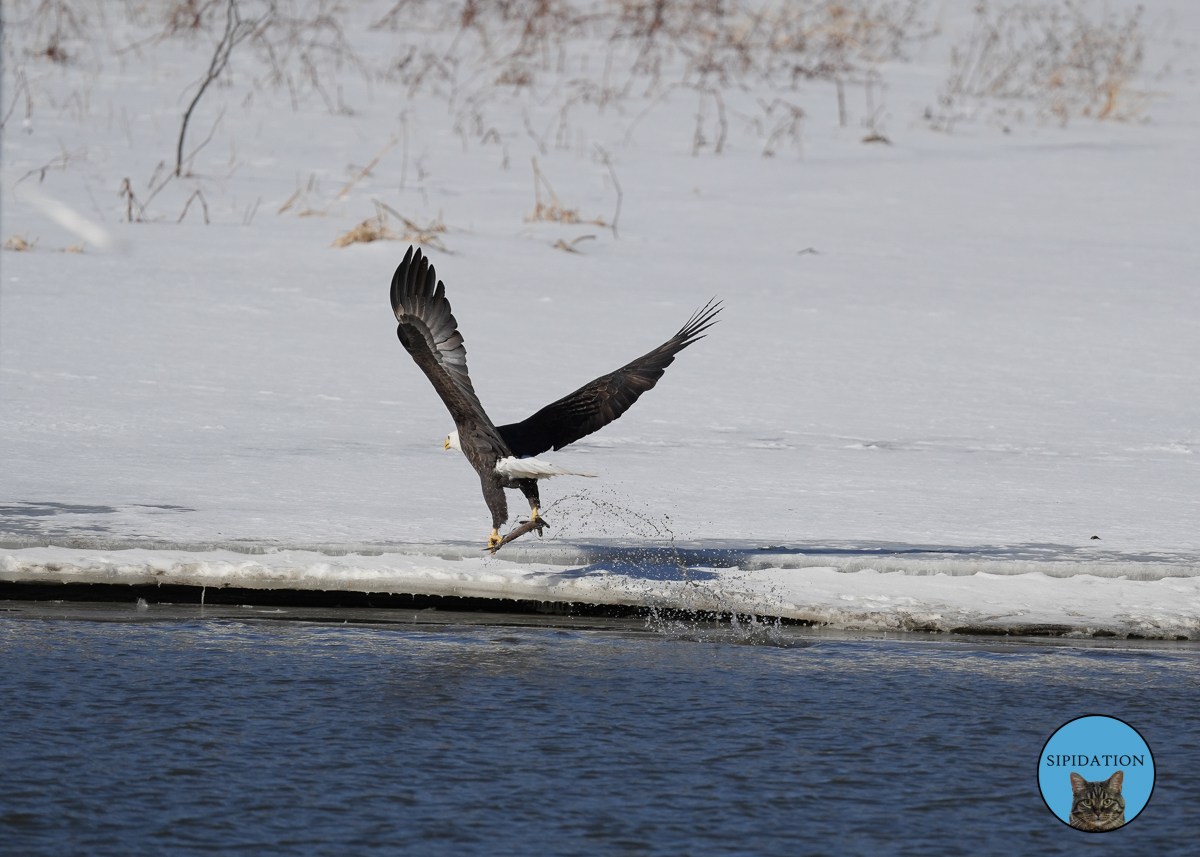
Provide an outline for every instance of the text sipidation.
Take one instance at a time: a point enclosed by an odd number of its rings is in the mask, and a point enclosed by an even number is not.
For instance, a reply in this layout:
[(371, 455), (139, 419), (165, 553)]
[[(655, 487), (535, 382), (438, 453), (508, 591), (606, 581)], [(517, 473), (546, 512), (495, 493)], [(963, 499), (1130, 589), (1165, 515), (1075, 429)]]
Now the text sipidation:
[(1069, 767), (1084, 767), (1088, 766), (1105, 767), (1117, 766), (1128, 767), (1144, 766), (1144, 754), (1138, 755), (1059, 755), (1052, 754), (1045, 757), (1046, 766)]

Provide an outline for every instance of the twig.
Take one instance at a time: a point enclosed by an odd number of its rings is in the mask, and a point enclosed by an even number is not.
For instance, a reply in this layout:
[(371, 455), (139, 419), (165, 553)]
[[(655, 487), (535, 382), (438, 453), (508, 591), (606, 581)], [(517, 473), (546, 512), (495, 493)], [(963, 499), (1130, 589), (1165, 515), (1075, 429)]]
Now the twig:
[(724, 100), (719, 89), (714, 88), (709, 90), (717, 105), (718, 111), (718, 124), (719, 132), (717, 141), (714, 150), (714, 154), (722, 154), (727, 137), (728, 129)]
[(299, 188), (298, 187), (291, 197), (278, 209), (277, 214), (281, 214), (287, 211), (294, 203), (300, 195), (303, 189)]
[(234, 47), (241, 41), (256, 30), (260, 21), (248, 22), (242, 21), (238, 13), (237, 0), (228, 0), (225, 31), (215, 49), (207, 72), (198, 89), (183, 116), (177, 144), (176, 161), (174, 175), (178, 177), (182, 172), (184, 142), (189, 121), (196, 106), (210, 84), (220, 75), (227, 65)]
[[(577, 209), (566, 209), (561, 202), (549, 181), (539, 168), (535, 155), (531, 159), (534, 173), (535, 193), (535, 211), (525, 219), (532, 222), (554, 222), (572, 224), (581, 222), (578, 213)], [(549, 196), (549, 204), (542, 202), (540, 187), (544, 184)], [(591, 221), (603, 226), (608, 225), (598, 221)]]
[(60, 155), (56, 156), (40, 167), (32, 169), (25, 173), (12, 184), (17, 185), (34, 175), (39, 175), (38, 183), (43, 182), (48, 170), (65, 170), (74, 160), (86, 158), (86, 150), (80, 150), (69, 153), (64, 150)]
[(581, 241), (586, 240), (596, 240), (596, 235), (584, 235), (576, 238), (568, 243), (561, 239), (557, 240), (553, 247), (559, 249), (572, 253), (578, 254), (582, 251), (575, 249), (575, 245)]
[(4, 128), (12, 114), (19, 100), (18, 96), (24, 91), (26, 95), (26, 118), (28, 119), (31, 113), (31, 109), (29, 101), (27, 81), (23, 69), (18, 67), (14, 71), (14, 76), (16, 79), (16, 85), (13, 92), (12, 99), (9, 109), (2, 120), (0, 120), (0, 131)]
[(785, 135), (791, 138), (796, 147), (802, 151), (802, 139), (800, 135), (800, 124), (806, 114), (803, 109), (780, 98), (776, 98), (769, 104), (759, 98), (759, 103), (763, 110), (764, 117), (771, 118), (777, 108), (782, 108), (788, 114), (777, 122), (769, 134), (763, 150), (763, 157), (774, 157), (776, 144)]
[(130, 180), (127, 176), (123, 181), (118, 194), (127, 201), (127, 222), (134, 222), (132, 208), (136, 203), (139, 207), (139, 213), (138, 220), (141, 220), (141, 214), (144, 210), (143, 206), (137, 202), (132, 189)]
[[(141, 223), (146, 208), (150, 203), (175, 177), (175, 173), (168, 170), (163, 179), (156, 187), (152, 187), (150, 192), (144, 203), (139, 203), (139, 213), (137, 220)], [(158, 176), (160, 169), (164, 166), (164, 162), (160, 162), (153, 175), (151, 182), (152, 186), (153, 178)]]
[(249, 226), (251, 224), (261, 202), (262, 202), (262, 198), (258, 197), (252, 207), (248, 211), (243, 220), (242, 226)]
[(704, 103), (703, 95), (701, 95), (696, 116), (696, 125), (694, 130), (692, 156), (697, 157), (701, 149), (707, 143), (703, 133), (703, 125), (705, 117), (703, 109)]
[(399, 189), (403, 193), (406, 185), (409, 149), (408, 132), (408, 117), (407, 112), (401, 113), (403, 146), (402, 153), (402, 165), (400, 185)]
[(155, 183), (158, 181), (161, 171), (167, 167), (165, 161), (160, 161), (156, 166), (150, 178), (147, 183), (147, 189), (151, 190), (155, 187)]
[(201, 190), (197, 188), (188, 199), (180, 216), (176, 222), (182, 222), (188, 211), (192, 200), (198, 198), (202, 207), (205, 225), (209, 224), (209, 217), (207, 205)]
[(531, 160), (535, 184), (535, 204), (537, 210), (542, 210), (542, 205), (540, 191), (541, 183), (545, 182), (550, 197), (555, 207), (562, 207), (552, 187), (542, 174), (536, 160), (536, 156), (531, 156)]
[(657, 107), (660, 102), (665, 102), (670, 94), (677, 89), (682, 87), (682, 84), (675, 83), (668, 86), (646, 106), (630, 124), (627, 129), (621, 145), (627, 146), (631, 143), (633, 132), (642, 120), (651, 113), (653, 109)]
[[(447, 231), (440, 214), (438, 220), (432, 220), (423, 227), (399, 213), (388, 205), (376, 199), (371, 199), (376, 208), (376, 216), (362, 222), (333, 242), (333, 247), (344, 247), (354, 243), (367, 243), (378, 240), (404, 240), (435, 247), (444, 252), (450, 252), (438, 238), (438, 234)], [(405, 226), (405, 231), (400, 233), (390, 227), (388, 220), (388, 213), (396, 216)]]
[(105, 216), (98, 203), (89, 185), (85, 182), (84, 187), (93, 205), (93, 208), (97, 215), (100, 221), (104, 221), (106, 220)]
[(365, 167), (349, 182), (342, 189), (335, 197), (334, 202), (341, 200), (357, 182), (370, 173), (370, 172), (378, 163), (381, 159), (400, 139), (394, 136), (367, 166)]
[(595, 148), (599, 152), (602, 162), (607, 168), (615, 189), (617, 197), (616, 206), (611, 226), (614, 239), (618, 239), (618, 222), (623, 199), (623, 192), (610, 158), (608, 153), (600, 144), (595, 144)]
[(533, 128), (527, 111), (523, 113), (524, 124), (528, 135), (534, 140), (538, 147), (539, 153), (545, 156), (547, 152), (546, 146), (542, 139)]
[[(223, 105), (212, 125), (210, 131), (203, 141), (192, 150), (183, 161), (190, 163), (195, 158), (196, 154), (212, 140), (225, 112), (225, 106)], [(173, 174), (178, 176), (178, 170)]]
[(369, 30), (375, 30), (381, 29), (392, 24), (404, 7), (408, 4), (410, 0), (398, 0), (398, 2), (383, 16), (378, 20), (370, 25)]

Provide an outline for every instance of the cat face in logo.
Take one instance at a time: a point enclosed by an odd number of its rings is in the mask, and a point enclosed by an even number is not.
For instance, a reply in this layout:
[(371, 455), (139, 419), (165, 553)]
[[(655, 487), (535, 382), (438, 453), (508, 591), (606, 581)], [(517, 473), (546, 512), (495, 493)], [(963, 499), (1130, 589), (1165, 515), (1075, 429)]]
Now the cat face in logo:
[(1073, 799), (1069, 822), (1070, 826), (1084, 831), (1104, 831), (1116, 829), (1125, 824), (1125, 802), (1121, 792), (1124, 771), (1118, 770), (1105, 781), (1088, 782), (1077, 772), (1070, 772)]

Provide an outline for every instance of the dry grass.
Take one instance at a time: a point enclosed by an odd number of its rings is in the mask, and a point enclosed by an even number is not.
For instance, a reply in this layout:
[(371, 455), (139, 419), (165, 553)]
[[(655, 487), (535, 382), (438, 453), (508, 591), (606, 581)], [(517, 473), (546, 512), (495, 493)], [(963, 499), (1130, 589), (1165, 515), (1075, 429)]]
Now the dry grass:
[[(581, 222), (577, 209), (568, 209), (561, 202), (548, 180), (539, 168), (536, 157), (531, 157), (534, 179), (535, 201), (535, 211), (525, 218), (527, 222), (551, 222), (567, 224), (576, 224)], [(548, 198), (543, 202), (542, 193), (543, 185)]]
[(308, 202), (309, 194), (314, 192), (317, 187), (317, 178), (315, 174), (310, 174), (309, 180), (304, 187), (297, 187), (296, 191), (284, 202), (276, 213), (281, 215), (288, 211), (298, 202), (302, 201), (305, 207), (298, 212), (298, 216), (310, 216), (322, 213), (315, 211)]
[(535, 210), (525, 218), (527, 222), (552, 222), (566, 224), (577, 224), (583, 222), (579, 217), (577, 209), (567, 209), (555, 198), (546, 203), (538, 200), (535, 205)]
[[(564, 206), (546, 177), (539, 167), (536, 157), (531, 158), (534, 176), (535, 210), (524, 219), (528, 222), (548, 222), (572, 225), (584, 223), (608, 228), (609, 224), (601, 218), (586, 220), (580, 217), (577, 209), (569, 209)], [(543, 200), (543, 187), (546, 195)]]
[[(360, 223), (346, 233), (336, 239), (331, 246), (336, 247), (344, 247), (356, 243), (368, 243), (379, 240), (405, 241), (435, 248), (443, 252), (450, 252), (439, 236), (448, 230), (440, 216), (422, 225), (398, 213), (385, 204), (375, 201), (376, 215)], [(390, 215), (395, 216), (403, 228), (397, 229), (391, 226)]]
[(939, 114), (926, 113), (936, 127), (951, 128), (955, 122), (988, 112), (1003, 121), (1019, 121), (1029, 115), (1066, 124), (1074, 117), (1119, 120), (1132, 120), (1143, 112), (1151, 97), (1133, 86), (1144, 61), (1145, 33), (1141, 26), (1142, 8), (1122, 15), (1104, 10), (1095, 18), (1073, 0), (1058, 0), (1048, 3), (1023, 3), (995, 8), (980, 2), (970, 37), (952, 51), (950, 75), (939, 96)]
[(581, 254), (580, 250), (576, 249), (575, 245), (584, 240), (595, 240), (597, 236), (593, 235), (583, 235), (577, 237), (569, 242), (567, 242), (562, 239), (558, 239), (552, 247), (563, 250), (570, 253)]
[(31, 241), (25, 236), (18, 234), (14, 234), (2, 244), (4, 249), (12, 251), (25, 252), (33, 250), (37, 243), (36, 238)]
[(763, 119), (774, 123), (769, 133), (762, 153), (764, 157), (774, 157), (781, 143), (789, 143), (800, 152), (803, 152), (802, 131), (802, 122), (806, 114), (802, 108), (781, 98), (775, 98), (772, 102), (768, 103), (760, 99), (759, 104), (763, 112)]
[(336, 247), (344, 247), (356, 243), (367, 243), (379, 240), (399, 240), (399, 235), (388, 226), (386, 214), (381, 213), (360, 223), (349, 231), (336, 239), (331, 246)]
[[(392, 138), (366, 166), (358, 170), (355, 174), (342, 188), (335, 197), (321, 208), (314, 208), (309, 201), (309, 195), (318, 192), (316, 174), (311, 174), (307, 185), (300, 187), (277, 209), (277, 214), (283, 214), (299, 203), (304, 205), (296, 214), (301, 217), (318, 216), (327, 216), (335, 204), (346, 198), (353, 187), (366, 177), (373, 175), (372, 171), (388, 151), (398, 143), (400, 138)], [(380, 240), (377, 238), (369, 240)]]
[(447, 232), (447, 228), (439, 215), (437, 219), (429, 221), (423, 226), (405, 217), (400, 217), (405, 229), (400, 239), (403, 240), (434, 247), (444, 252), (450, 252), (437, 235)]
[[(682, 110), (675, 129), (697, 157), (721, 154), (738, 144), (736, 127), (741, 123), (765, 157), (802, 150), (804, 98), (836, 98), (843, 125), (861, 87), (866, 99), (867, 132), (883, 136), (873, 123), (883, 110), (871, 97), (881, 89), (881, 64), (903, 58), (908, 46), (924, 35), (922, 17), (933, 0), (390, 0), (373, 13), (373, 30), (392, 30), (396, 35), (365, 32), (364, 6), (337, 0), (157, 0), (151, 3), (113, 3), (108, 0), (10, 0), (4, 36), (13, 87), (3, 121), (51, 104), (49, 76), (97, 72), (113, 58), (132, 73), (165, 51), (195, 52), (197, 77), (180, 84), (179, 105), (185, 111), (170, 152), (146, 157), (146, 167), (162, 159), (168, 172), (120, 186), (126, 220), (136, 222), (196, 218), (209, 197), (214, 224), (222, 219), (224, 189), (216, 175), (198, 174), (186, 189), (170, 177), (189, 175), (197, 152), (214, 138), (223, 113), (210, 120), (219, 100), (253, 110), (258, 92), (281, 92), (298, 111), (303, 103), (322, 103), (338, 121), (357, 112), (343, 97), (343, 82), (349, 99), (400, 100), (420, 94), (445, 101), (447, 125), (467, 147), (497, 146), (503, 170), (524, 134), (535, 138), (544, 163), (551, 150), (574, 150), (582, 159), (599, 139), (631, 139), (637, 124), (673, 98), (695, 100), (694, 119)], [(603, 158), (618, 195), (612, 226), (563, 204), (547, 183), (535, 178), (535, 206), (529, 221), (567, 224), (594, 223), (616, 231), (622, 195), (611, 162)], [(392, 139), (365, 168), (355, 167), (336, 197), (300, 189), (278, 211), (317, 216), (356, 193), (397, 141)], [(358, 240), (388, 240), (390, 230), (437, 240), (437, 231), (376, 216), (356, 226)], [(1111, 85), (1101, 115), (1121, 113), (1125, 89)], [(798, 90), (810, 80), (828, 84), (824, 95), (801, 97)], [(136, 139), (121, 111), (131, 149), (148, 144)], [(82, 116), (89, 88), (74, 96)], [(408, 123), (405, 119), (404, 169), (408, 169)]]
[[(881, 92), (881, 64), (904, 58), (907, 46), (931, 33), (922, 18), (930, 0), (622, 0), (602, 3), (583, 0), (457, 0), (400, 0), (374, 26), (423, 33), (424, 42), (407, 44), (388, 70), (388, 77), (405, 85), (410, 94), (420, 90), (445, 96), (455, 112), (454, 129), (466, 146), (472, 137), (481, 145), (519, 135), (521, 122), (544, 156), (549, 148), (570, 149), (580, 129), (572, 114), (587, 107), (601, 114), (627, 112), (631, 101), (642, 100), (644, 108), (627, 128), (627, 141), (637, 123), (675, 92), (692, 91), (698, 100), (696, 124), (691, 133), (693, 155), (724, 152), (730, 115), (761, 117), (746, 124), (768, 140), (764, 154), (774, 154), (782, 140), (798, 138), (794, 115), (760, 116), (765, 102), (752, 95), (764, 87), (780, 92), (795, 90), (802, 81), (828, 81), (835, 91), (842, 125), (847, 124), (846, 88), (864, 87), (868, 129), (873, 132), (883, 106), (874, 104), (874, 92)], [(544, 130), (531, 128), (530, 112), (545, 114), (548, 107), (554, 116)], [(544, 217), (568, 216), (547, 204)], [(431, 31), (451, 39), (429, 39)]]
[[(90, 35), (89, 30), (92, 24), (86, 4), (69, 0), (37, 0), (28, 10), (27, 15), (18, 17), (19, 24), (30, 29), (32, 37), (23, 51), (29, 56), (64, 66), (70, 64), (82, 53)], [(10, 19), (5, 26), (12, 26), (13, 10), (9, 10), (6, 16)]]

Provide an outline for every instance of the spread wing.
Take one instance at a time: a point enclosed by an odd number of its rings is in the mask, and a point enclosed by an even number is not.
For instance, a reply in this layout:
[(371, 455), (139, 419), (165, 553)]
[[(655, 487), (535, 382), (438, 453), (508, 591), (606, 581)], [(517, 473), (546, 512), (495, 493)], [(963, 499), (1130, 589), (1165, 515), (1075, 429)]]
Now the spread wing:
[(619, 369), (592, 381), (573, 393), (543, 408), (523, 422), (498, 427), (499, 433), (517, 457), (538, 455), (551, 448), (557, 450), (603, 427), (620, 417), (645, 392), (652, 389), (680, 351), (701, 338), (704, 331), (714, 323), (722, 305), (711, 301), (693, 315), (679, 332), (659, 347)]
[(437, 280), (435, 269), (417, 248), (411, 246), (395, 273), (391, 285), (391, 303), (398, 322), (397, 334), (401, 343), (427, 376), (448, 409), (457, 426), (471, 426), (483, 429), (485, 433), (495, 436), (495, 429), (478, 399), (468, 374), (465, 348), (449, 303), (444, 294), (444, 284)]

